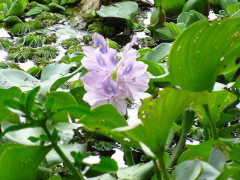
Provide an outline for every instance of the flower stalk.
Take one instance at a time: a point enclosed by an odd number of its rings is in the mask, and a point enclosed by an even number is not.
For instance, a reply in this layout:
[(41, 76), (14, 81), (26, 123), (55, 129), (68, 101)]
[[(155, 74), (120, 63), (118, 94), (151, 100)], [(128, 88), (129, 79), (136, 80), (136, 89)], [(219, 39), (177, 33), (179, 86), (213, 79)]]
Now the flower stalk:
[(72, 163), (65, 155), (54, 140), (50, 132), (46, 126), (46, 124), (43, 124), (42, 127), (47, 136), (51, 143), (53, 148), (58, 154), (61, 158), (66, 166), (68, 167), (70, 171), (77, 180), (84, 180), (84, 177), (81, 172), (76, 169)]

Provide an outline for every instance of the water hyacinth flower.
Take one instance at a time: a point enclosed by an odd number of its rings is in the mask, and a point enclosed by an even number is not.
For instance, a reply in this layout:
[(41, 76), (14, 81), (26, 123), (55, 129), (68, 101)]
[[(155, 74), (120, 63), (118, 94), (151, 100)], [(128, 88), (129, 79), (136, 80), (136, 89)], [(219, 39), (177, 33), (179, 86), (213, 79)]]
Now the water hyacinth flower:
[(83, 51), (86, 56), (82, 60), (82, 64), (89, 72), (84, 76), (80, 79), (83, 81), (84, 87), (87, 92), (84, 96), (83, 99), (91, 105), (91, 108), (94, 108), (100, 105), (105, 104), (111, 104), (115, 106), (121, 114), (125, 115), (127, 107), (126, 99), (133, 101), (139, 99), (141, 94), (148, 89), (148, 84), (150, 77), (147, 71), (147, 65), (142, 62), (136, 60), (138, 56), (138, 51), (132, 48), (133, 44), (138, 40), (134, 37), (132, 41), (126, 45), (121, 53), (118, 53), (115, 49), (108, 47), (104, 37), (94, 32), (93, 37), (93, 41), (96, 48), (90, 47), (83, 47)]

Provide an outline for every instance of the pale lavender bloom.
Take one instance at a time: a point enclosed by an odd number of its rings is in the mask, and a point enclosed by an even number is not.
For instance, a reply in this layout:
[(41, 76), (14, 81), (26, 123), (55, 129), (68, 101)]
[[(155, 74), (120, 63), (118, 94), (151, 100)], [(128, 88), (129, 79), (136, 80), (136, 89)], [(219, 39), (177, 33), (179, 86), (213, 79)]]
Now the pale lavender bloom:
[(150, 79), (150, 77), (148, 73), (147, 72), (147, 68), (148, 66), (142, 62), (138, 61), (136, 61), (137, 55), (137, 51), (133, 49), (129, 49), (131, 50), (127, 50), (127, 51), (119, 63), (122, 65), (118, 68), (117, 77), (117, 81), (120, 86), (128, 91), (128, 99), (132, 100), (136, 100), (140, 97), (137, 96), (148, 89), (148, 83)]
[(89, 72), (83, 77), (81, 79), (84, 83), (86, 86), (90, 86), (99, 87), (104, 80), (113, 73), (118, 62), (118, 61), (114, 59), (117, 54), (117, 51), (113, 49), (108, 49), (110, 50), (109, 53), (105, 54), (101, 53), (100, 48), (95, 49), (91, 47), (83, 47), (83, 52), (84, 52), (86, 56), (81, 60), (82, 64)]
[(100, 105), (107, 104), (111, 104), (115, 106), (122, 115), (126, 114), (126, 111), (127, 105), (125, 100), (126, 96), (126, 91), (123, 91), (125, 90), (119, 88), (116, 82), (110, 77), (109, 77), (103, 82), (101, 87), (96, 89), (97, 88), (89, 88), (83, 98), (86, 101), (91, 105), (91, 108), (94, 108)]
[(125, 46), (120, 56), (116, 50), (108, 47), (107, 44), (102, 36), (94, 32), (93, 39), (94, 43), (97, 48), (89, 47), (84, 47), (83, 51), (86, 56), (81, 60), (82, 64), (89, 72), (84, 76), (81, 79), (87, 92), (84, 96), (84, 100), (90, 104), (92, 108), (96, 107), (103, 104), (111, 104), (115, 106), (121, 114), (126, 114), (126, 107), (127, 109), (126, 99), (134, 100), (138, 99), (140, 94), (147, 90), (150, 78), (147, 72), (147, 65), (142, 62), (137, 61), (138, 53), (136, 50), (132, 49), (132, 45), (136, 43), (136, 37), (134, 37), (132, 41)]

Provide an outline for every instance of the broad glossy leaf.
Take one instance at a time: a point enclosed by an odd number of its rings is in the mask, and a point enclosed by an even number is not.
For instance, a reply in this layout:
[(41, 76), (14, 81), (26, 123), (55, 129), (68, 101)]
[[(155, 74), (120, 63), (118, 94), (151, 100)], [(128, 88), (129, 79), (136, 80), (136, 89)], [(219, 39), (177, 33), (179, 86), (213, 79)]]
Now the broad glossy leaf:
[(162, 153), (165, 148), (166, 143), (169, 135), (169, 133), (175, 120), (183, 113), (185, 108), (189, 106), (193, 103), (199, 104), (203, 104), (207, 103), (208, 99), (207, 93), (200, 94), (169, 88), (167, 89), (159, 92), (159, 96), (155, 99), (151, 97), (144, 100), (140, 108), (139, 107), (138, 117), (142, 120), (142, 124), (134, 128), (127, 127), (125, 128), (119, 128), (114, 131), (121, 131), (126, 133), (126, 137), (132, 140), (140, 143), (144, 151), (149, 155), (157, 156)]
[(187, 160), (189, 161), (185, 161), (177, 166), (176, 170), (174, 175), (176, 180), (196, 179), (201, 180), (213, 180), (221, 173), (209, 164), (203, 161), (195, 160)]
[(228, 6), (227, 7), (227, 12), (230, 16), (234, 14), (235, 13), (240, 10), (240, 3), (236, 3), (238, 4), (232, 4)]
[(201, 172), (201, 166), (199, 161), (198, 160), (194, 161), (188, 160), (189, 161), (185, 161), (179, 165), (177, 167), (175, 171), (175, 180), (185, 180), (196, 179), (199, 175)]
[[(217, 127), (221, 128), (223, 126), (232, 119), (221, 119), (221, 116), (224, 110), (227, 106), (231, 104), (237, 100), (237, 98), (235, 95), (228, 91), (224, 90), (225, 91), (214, 91), (210, 96), (209, 105), (209, 109), (211, 116), (216, 122)], [(208, 117), (205, 112), (203, 107), (199, 106), (196, 107), (197, 111), (197, 114), (201, 123), (207, 126), (209, 121)]]
[(88, 180), (117, 180), (115, 177), (109, 174), (106, 174), (92, 178), (88, 178)]
[(20, 147), (14, 147), (6, 149), (1, 155), (0, 160), (0, 167), (1, 171), (0, 175), (0, 179), (8, 180), (19, 179), (29, 180), (33, 180), (36, 178), (38, 166), (48, 152), (49, 152), (50, 148), (45, 147), (41, 146), (24, 146)]
[(238, 178), (240, 175), (240, 168), (237, 164), (236, 166), (232, 166), (226, 167), (224, 169), (221, 173), (216, 179), (217, 180), (224, 180), (232, 178), (233, 179), (238, 179)]
[(54, 176), (53, 176), (47, 180), (62, 180), (61, 176), (60, 175), (56, 175)]
[(154, 166), (153, 162), (147, 162), (149, 163), (142, 164), (138, 164), (130, 167), (124, 168), (122, 168), (117, 171), (117, 175), (118, 179), (132, 180), (134, 179), (141, 180), (145, 180), (152, 176), (154, 173)]
[(121, 18), (129, 20), (131, 20), (134, 16), (138, 10), (138, 6), (136, 2), (128, 1), (126, 2), (122, 2), (116, 3), (112, 5), (108, 6), (101, 6), (100, 10), (96, 12), (102, 17), (114, 17)]
[(78, 104), (88, 108), (90, 108), (89, 104), (84, 101), (83, 98), (83, 97), (86, 92), (86, 91), (83, 86), (82, 87), (78, 87), (71, 89), (70, 88), (70, 93), (73, 95), (76, 100)]
[(216, 21), (211, 22), (205, 21), (201, 21), (196, 23), (185, 30), (175, 42), (170, 52), (169, 59), (169, 71), (171, 80), (173, 84), (180, 86), (184, 89), (192, 91), (200, 91), (207, 90), (212, 91), (215, 82), (218, 75), (230, 72), (238, 68), (240, 64), (236, 60), (240, 55), (239, 46), (240, 48), (240, 35), (239, 30), (240, 22), (240, 18), (226, 18)]
[(230, 5), (239, 3), (238, 2), (238, 0), (219, 0), (220, 2), (220, 4), (225, 11), (227, 12), (227, 7)]
[(169, 53), (172, 46), (172, 44), (170, 43), (161, 43), (161, 44), (157, 46), (154, 49), (153, 47), (153, 52), (146, 53), (144, 56), (144, 58), (149, 60), (155, 63), (161, 63)]
[(187, 25), (185, 26), (188, 26), (198, 21), (207, 19), (204, 15), (194, 10), (190, 10), (189, 12), (183, 12), (178, 16), (177, 21), (179, 23), (183, 23)]
[(141, 61), (148, 65), (148, 67), (147, 71), (151, 73), (151, 74), (155, 76), (159, 76), (165, 74), (165, 72), (164, 68), (160, 65), (149, 60), (145, 59), (141, 59)]
[(158, 0), (162, 2), (161, 3), (163, 9), (167, 14), (171, 14), (175, 15), (179, 13), (179, 11), (180, 13), (182, 9), (184, 4), (185, 4), (185, 0), (174, 0), (168, 1), (170, 0)]
[(69, 73), (70, 70), (73, 65), (74, 64), (50, 64), (43, 69), (41, 76), (41, 80), (39, 80), (34, 77), (23, 71), (18, 70), (14, 69), (1, 69), (0, 72), (0, 88), (5, 88), (3, 89), (9, 88), (13, 86), (17, 86), (18, 87), (23, 91), (27, 91), (35, 87), (40, 86), (40, 91), (38, 92), (44, 94), (48, 92), (56, 90), (57, 88), (69, 79), (81, 70), (81, 66), (73, 72)]
[(234, 161), (239, 162), (240, 156), (239, 152), (240, 150), (240, 140), (236, 138), (235, 139), (233, 138), (229, 139), (223, 138), (219, 138), (217, 142), (216, 140), (216, 145), (220, 148), (229, 159)]
[(221, 171), (223, 170), (225, 162), (227, 161), (227, 156), (223, 153), (221, 149), (214, 147), (212, 151), (210, 156), (209, 163), (218, 170)]
[(34, 77), (25, 72), (19, 70), (13, 69), (1, 69), (0, 72), (0, 88), (5, 88), (3, 89), (9, 88), (15, 86), (19, 87), (22, 91), (24, 91), (29, 90), (38, 85), (40, 81)]
[(191, 160), (198, 159), (205, 161), (207, 161), (209, 159), (210, 153), (212, 149), (213, 145), (212, 141), (206, 141), (198, 145), (186, 145), (188, 149), (184, 152), (182, 154), (178, 160), (178, 164), (187, 160)]
[(118, 166), (115, 160), (112, 159), (108, 157), (103, 157), (99, 160), (101, 161), (97, 164), (93, 164), (93, 167), (92, 165), (91, 170), (93, 170), (105, 173), (117, 171), (118, 170)]
[[(79, 123), (82, 123), (86, 129), (95, 132), (100, 133), (116, 140), (123, 143), (129, 143), (129, 142), (124, 134), (125, 133), (117, 132), (113, 132), (112, 130), (120, 127), (124, 127), (128, 125), (124, 117), (121, 115), (119, 113), (112, 105), (108, 104), (107, 104), (95, 108), (90, 115), (85, 115), (80, 119)], [(131, 142), (131, 145), (139, 148), (139, 146), (138, 142)]]
[(13, 122), (19, 122), (19, 118), (18, 116), (7, 109), (4, 104), (4, 101), (10, 99), (18, 98), (20, 97), (22, 93), (20, 89), (16, 87), (11, 87), (13, 88), (5, 89), (0, 89), (0, 107), (1, 111), (0, 116), (0, 122), (4, 121)]

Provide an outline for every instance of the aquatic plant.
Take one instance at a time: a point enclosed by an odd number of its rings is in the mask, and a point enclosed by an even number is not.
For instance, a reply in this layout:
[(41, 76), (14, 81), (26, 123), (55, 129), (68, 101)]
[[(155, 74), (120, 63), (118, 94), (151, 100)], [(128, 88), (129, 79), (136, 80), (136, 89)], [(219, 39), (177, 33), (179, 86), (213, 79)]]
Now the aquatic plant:
[(127, 105), (125, 101), (127, 98), (133, 101), (138, 99), (141, 97), (140, 94), (147, 90), (150, 77), (147, 73), (147, 67), (144, 63), (136, 61), (138, 54), (136, 50), (132, 49), (132, 45), (136, 42), (136, 38), (133, 38), (132, 42), (131, 42), (124, 47), (122, 53), (118, 54), (116, 50), (109, 47), (103, 37), (96, 33), (93, 35), (93, 39), (96, 49), (89, 47), (83, 47), (83, 51), (86, 56), (81, 61), (83, 66), (89, 71), (86, 75), (81, 78), (85, 86), (87, 92), (84, 96), (83, 99), (88, 102), (91, 106), (93, 108), (106, 103), (112, 104), (118, 109), (121, 114), (126, 114), (126, 109)]

